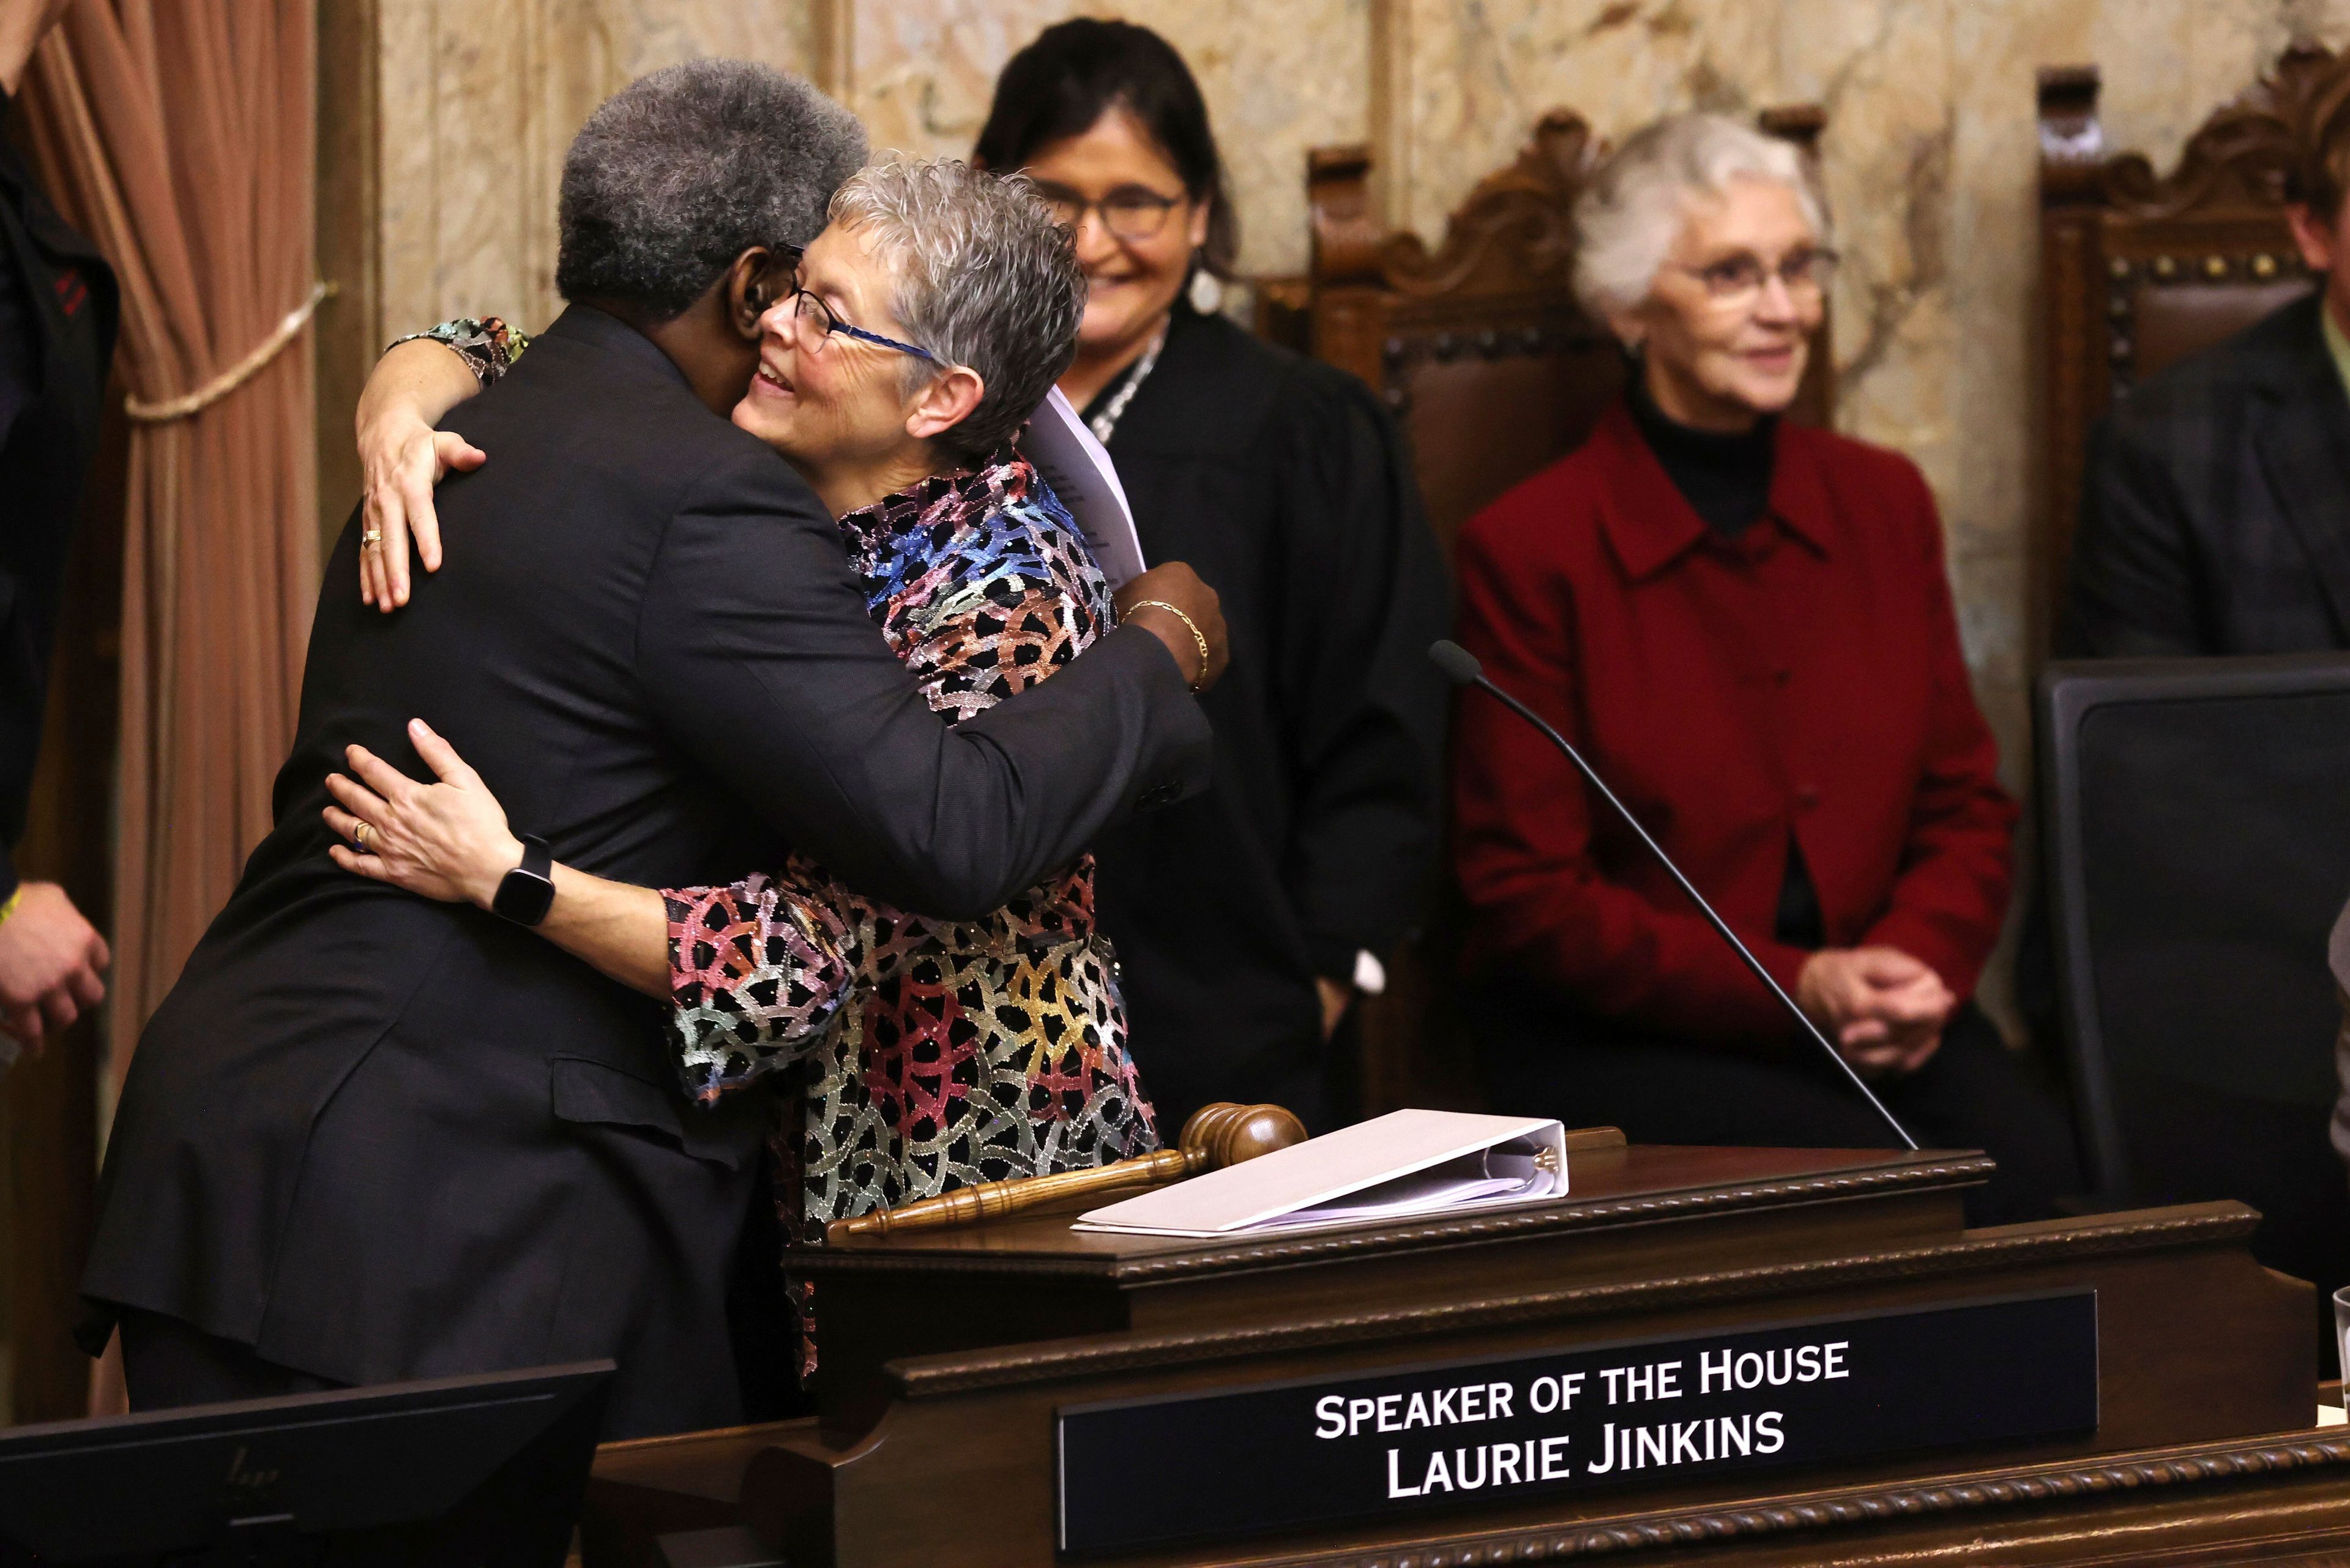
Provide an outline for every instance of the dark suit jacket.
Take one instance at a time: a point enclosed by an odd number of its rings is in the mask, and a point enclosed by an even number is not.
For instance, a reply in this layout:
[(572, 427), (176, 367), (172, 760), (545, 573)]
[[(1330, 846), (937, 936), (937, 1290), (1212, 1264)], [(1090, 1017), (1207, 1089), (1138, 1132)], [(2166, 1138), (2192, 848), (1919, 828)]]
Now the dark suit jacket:
[[(0, 140), (0, 376), (10, 383), (0, 390), (0, 899), (17, 885), (10, 852), (23, 832), (47, 697), (50, 656), (68, 545), (99, 436), (103, 392), (117, 328), (117, 294), (112, 274), (90, 243), (68, 226), (37, 190), (23, 160)], [(0, 93), (0, 121), (6, 118), (10, 99)]]
[(2350, 402), (2324, 340), (2318, 296), (2288, 306), (2213, 349), (2182, 361), (2131, 390), (2094, 431), (2058, 651), (2071, 657), (2185, 656), (2308, 652), (2350, 648)]
[(307, 661), (296, 742), (276, 784), (276, 825), (140, 1042), (114, 1124), (86, 1293), (179, 1317), (290, 1367), (356, 1383), (617, 1355), (613, 1432), (649, 1433), (737, 1418), (722, 1295), (769, 1110), (754, 1094), (712, 1113), (684, 1102), (664, 1046), (661, 1008), (473, 907), (430, 902), (341, 872), (327, 858), (323, 779), (355, 740), (422, 776), (401, 726), (425, 715), (485, 777), (518, 829), (547, 837), (558, 859), (611, 878), (669, 887), (722, 882), (775, 864), (787, 841), (875, 896), (943, 916), (986, 910), (1072, 857), (1110, 820), (1205, 783), (1209, 732), (1167, 649), (1143, 630), (1118, 631), (1036, 690), (950, 731), (931, 711), (866, 614), (831, 518), (778, 456), (703, 408), (653, 343), (608, 316), (574, 306), (504, 379), (452, 421), (494, 458), (441, 491), (442, 525), (463, 545), (390, 618), (358, 603), (354, 518), (328, 568)]

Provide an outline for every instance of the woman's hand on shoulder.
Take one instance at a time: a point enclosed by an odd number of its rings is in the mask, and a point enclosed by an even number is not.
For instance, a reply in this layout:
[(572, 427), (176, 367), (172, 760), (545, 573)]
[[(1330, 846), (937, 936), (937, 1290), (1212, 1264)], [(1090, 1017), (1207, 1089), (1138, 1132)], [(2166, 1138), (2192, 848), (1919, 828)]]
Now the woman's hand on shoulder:
[(326, 785), (337, 803), (323, 809), (324, 820), (345, 843), (329, 846), (328, 854), (341, 868), (436, 900), (490, 906), (505, 874), (522, 862), (523, 846), (509, 829), (504, 811), (479, 776), (438, 733), (419, 719), (410, 722), (411, 741), (439, 780), (431, 785), (413, 780), (362, 746), (349, 745), (346, 755), (355, 777), (330, 774)]
[(471, 472), (486, 461), (486, 454), (457, 434), (435, 430), (436, 421), (477, 389), (461, 357), (437, 342), (421, 339), (396, 345), (372, 371), (356, 414), (357, 442), (363, 475), (360, 567), (362, 601), (387, 613), (406, 604), (410, 598), (411, 552), (426, 571), (437, 571), (442, 557), (432, 490), (450, 472)]

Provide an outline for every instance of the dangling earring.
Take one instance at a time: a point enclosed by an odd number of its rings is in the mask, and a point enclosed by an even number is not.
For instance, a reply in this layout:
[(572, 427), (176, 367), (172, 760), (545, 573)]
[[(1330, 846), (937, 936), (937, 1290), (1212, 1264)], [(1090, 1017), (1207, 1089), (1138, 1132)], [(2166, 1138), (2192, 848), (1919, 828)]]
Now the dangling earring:
[(1220, 310), (1223, 301), (1224, 290), (1222, 283), (1207, 266), (1196, 252), (1191, 275), (1187, 288), (1189, 302), (1195, 311), (1203, 316), (1212, 316)]

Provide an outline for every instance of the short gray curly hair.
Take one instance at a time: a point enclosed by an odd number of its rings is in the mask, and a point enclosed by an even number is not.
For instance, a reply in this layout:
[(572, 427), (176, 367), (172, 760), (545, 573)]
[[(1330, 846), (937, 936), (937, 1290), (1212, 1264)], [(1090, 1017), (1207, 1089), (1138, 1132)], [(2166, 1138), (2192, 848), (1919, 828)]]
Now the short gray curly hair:
[[(984, 457), (1017, 431), (1073, 359), (1087, 288), (1075, 255), (1074, 238), (1021, 175), (993, 176), (956, 160), (892, 157), (850, 176), (831, 201), (831, 222), (867, 237), (896, 281), (891, 314), (914, 339), (945, 364), (969, 367), (983, 382), (983, 397), (972, 413), (941, 439), (966, 457)], [(909, 359), (910, 389), (935, 371), (928, 363)]]
[(866, 156), (867, 138), (857, 119), (806, 81), (764, 65), (732, 59), (700, 59), (656, 71), (633, 82), (596, 109), (568, 149), (560, 182), (556, 288), (566, 300), (607, 299), (634, 305), (664, 320), (682, 313), (745, 249), (806, 246), (820, 230), (827, 202)]
[(1827, 207), (1810, 161), (1793, 144), (1714, 113), (1687, 112), (1661, 119), (1631, 136), (1601, 166), (1573, 209), (1578, 244), (1573, 286), (1585, 308), (1602, 320), (1637, 306), (1647, 297), (1694, 203), (1722, 198), (1734, 180), (1747, 177), (1790, 186), (1822, 244), (1829, 240)]

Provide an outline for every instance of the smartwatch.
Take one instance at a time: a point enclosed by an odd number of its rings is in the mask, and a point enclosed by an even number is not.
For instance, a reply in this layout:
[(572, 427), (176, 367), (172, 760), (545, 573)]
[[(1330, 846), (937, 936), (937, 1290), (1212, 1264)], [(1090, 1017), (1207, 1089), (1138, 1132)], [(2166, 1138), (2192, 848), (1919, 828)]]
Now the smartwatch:
[(544, 839), (529, 835), (521, 835), (524, 855), (520, 865), (504, 875), (492, 901), (492, 913), (523, 926), (535, 927), (544, 919), (552, 904), (556, 890), (551, 877), (551, 848)]

